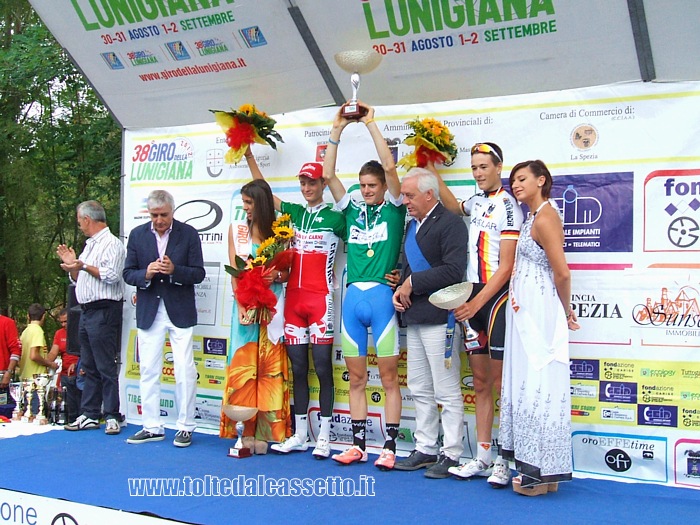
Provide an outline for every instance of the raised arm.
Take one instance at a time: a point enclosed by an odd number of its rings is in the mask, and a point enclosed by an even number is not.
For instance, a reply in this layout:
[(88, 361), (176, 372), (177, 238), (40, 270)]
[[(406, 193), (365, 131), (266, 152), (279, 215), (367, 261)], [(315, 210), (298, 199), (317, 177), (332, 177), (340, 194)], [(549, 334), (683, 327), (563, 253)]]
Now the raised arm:
[(361, 102), (357, 103), (367, 110), (366, 114), (359, 120), (365, 124), (373, 140), (380, 161), (385, 172), (387, 186), (390, 193), (394, 198), (398, 199), (401, 194), (400, 187), (401, 187), (394, 158), (389, 147), (380, 130), (374, 118), (375, 111), (373, 107), (367, 105)]
[(464, 213), (460, 204), (452, 192), (445, 183), (432, 161), (428, 161), (426, 167), (430, 171), (435, 174), (438, 180), (439, 188), (439, 196), (442, 203), (448, 210), (458, 215), (463, 215)]
[(343, 130), (351, 121), (343, 117), (341, 113), (341, 107), (336, 114), (332, 126), (324, 158), (323, 167), (323, 176), (330, 190), (335, 202), (339, 202), (346, 194), (346, 189), (336, 175), (335, 171), (336, 165), (338, 148)]
[[(261, 171), (253, 153), (252, 154), (251, 146), (249, 145), (244, 155), (253, 179), (265, 180), (263, 173)], [(281, 200), (277, 196), (273, 194), (274, 206), (276, 211), (281, 211)]]

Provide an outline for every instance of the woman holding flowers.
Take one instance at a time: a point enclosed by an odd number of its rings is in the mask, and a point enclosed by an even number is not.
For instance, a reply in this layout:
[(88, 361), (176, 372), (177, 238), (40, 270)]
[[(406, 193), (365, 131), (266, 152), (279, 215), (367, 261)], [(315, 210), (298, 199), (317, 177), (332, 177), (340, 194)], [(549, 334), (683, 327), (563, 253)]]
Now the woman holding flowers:
[[(334, 387), (332, 350), (335, 333), (335, 309), (333, 305), (333, 296), (336, 283), (334, 264), (340, 240), (345, 238), (345, 217), (324, 202), (325, 181), (323, 177), (323, 165), (315, 162), (303, 163), (298, 175), (300, 190), (306, 205), (283, 201), (273, 194), (275, 210), (290, 215), (294, 227), (293, 254), (285, 301), (285, 325), (284, 329), (287, 352), (292, 365), (293, 381), (295, 433), (282, 443), (272, 444), (271, 449), (275, 453), (305, 452), (308, 447), (309, 423), (308, 417), (309, 399), (309, 345), (319, 386), (320, 428), (312, 455), (317, 459), (327, 459), (330, 455), (330, 431), (335, 391)], [(253, 179), (265, 179), (250, 149), (244, 154)]]
[[(398, 325), (392, 301), (393, 292), (386, 277), (396, 266), (402, 242), (406, 211), (402, 203), (399, 180), (393, 156), (374, 119), (374, 109), (360, 102), (364, 115), (358, 121), (348, 120), (339, 109), (334, 120), (324, 160), (323, 175), (339, 208), (344, 213), (347, 229), (348, 286), (344, 299), (342, 313), (342, 347), (350, 378), (350, 390), (349, 399), (353, 437), (353, 446), (342, 453), (333, 455), (333, 459), (344, 465), (368, 460), (365, 444), (365, 432), (367, 421), (367, 400), (366, 396), (368, 329), (371, 325), (381, 382), (385, 392), (386, 441), (382, 453), (374, 465), (383, 470), (393, 469), (395, 459), (395, 450), (401, 412), (401, 396), (398, 379), (399, 344)], [(354, 121), (363, 124), (369, 132), (381, 161), (367, 161), (359, 171), (359, 182), (362, 199), (357, 200), (349, 195), (335, 173), (338, 146), (344, 129)]]
[[(290, 427), (287, 354), (282, 339), (283, 318), (282, 283), (288, 276), (287, 266), (269, 266), (273, 248), (291, 237), (292, 229), (282, 224), (285, 218), (275, 219), (274, 201), (270, 187), (264, 180), (254, 180), (241, 187), (243, 207), (247, 219), (242, 223), (229, 225), (228, 246), (232, 277), (232, 286), (235, 299), (232, 316), (230, 344), (223, 404), (258, 408), (257, 416), (245, 422), (243, 447), (252, 448), (253, 442), (256, 453), (266, 453), (268, 441), (280, 442), (288, 436)], [(236, 437), (235, 422), (222, 413), (220, 425), (220, 437)], [(272, 299), (264, 304), (252, 302), (268, 296)]]

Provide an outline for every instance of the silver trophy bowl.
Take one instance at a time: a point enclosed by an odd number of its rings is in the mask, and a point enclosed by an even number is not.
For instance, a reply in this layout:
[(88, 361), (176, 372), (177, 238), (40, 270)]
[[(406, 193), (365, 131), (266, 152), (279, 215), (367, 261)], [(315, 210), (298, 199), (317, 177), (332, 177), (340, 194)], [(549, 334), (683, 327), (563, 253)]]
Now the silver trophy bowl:
[[(473, 290), (473, 284), (470, 282), (462, 282), (447, 287), (437, 291), (430, 295), (429, 302), (439, 308), (447, 310), (453, 310), (458, 307), (467, 302)], [(469, 350), (473, 349), (479, 345), (478, 339), (479, 335), (477, 331), (472, 328), (467, 319), (461, 322), (465, 332), (465, 348)]]

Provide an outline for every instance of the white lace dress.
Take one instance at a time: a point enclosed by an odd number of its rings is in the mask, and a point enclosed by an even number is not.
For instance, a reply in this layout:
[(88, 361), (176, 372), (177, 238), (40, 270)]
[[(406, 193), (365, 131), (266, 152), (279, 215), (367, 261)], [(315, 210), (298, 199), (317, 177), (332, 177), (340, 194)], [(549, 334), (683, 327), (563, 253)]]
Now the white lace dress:
[(554, 284), (553, 272), (543, 249), (531, 238), (531, 228), (538, 212), (529, 216), (523, 225), (517, 248), (515, 265), (511, 281), (507, 320), (501, 404), (499, 440), (504, 458), (515, 461), (517, 470), (523, 475), (522, 486), (571, 480), (572, 467), (571, 417), (568, 330), (565, 313)]

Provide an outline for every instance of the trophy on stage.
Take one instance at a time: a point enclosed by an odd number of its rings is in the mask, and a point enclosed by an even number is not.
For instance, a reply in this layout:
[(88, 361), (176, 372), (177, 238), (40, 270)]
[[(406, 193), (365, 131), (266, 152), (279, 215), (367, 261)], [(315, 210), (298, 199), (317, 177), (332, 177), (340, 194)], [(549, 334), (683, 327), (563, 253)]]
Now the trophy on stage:
[(52, 424), (63, 426), (67, 422), (66, 407), (67, 388), (63, 385), (60, 391), (58, 389), (54, 390), (54, 400), (52, 403), (52, 415), (50, 418)]
[(238, 459), (252, 456), (251, 449), (243, 446), (243, 439), (242, 435), (244, 430), (244, 422), (254, 417), (257, 413), (258, 409), (254, 407), (249, 407), (234, 405), (223, 405), (222, 410), (225, 415), (230, 419), (237, 422), (236, 427), (238, 438), (234, 446), (229, 448), (228, 456), (233, 457)]
[(34, 374), (34, 382), (36, 386), (36, 392), (39, 400), (38, 413), (34, 423), (37, 424), (44, 425), (48, 423), (48, 419), (46, 415), (46, 400), (47, 386), (52, 378), (47, 374)]
[(9, 390), (11, 396), (15, 402), (15, 406), (12, 415), (12, 420), (20, 420), (22, 412), (23, 406), (23, 384), (20, 382), (12, 382), (9, 386)]
[[(469, 282), (464, 282), (452, 285), (437, 291), (430, 295), (429, 302), (440, 309), (453, 310), (468, 301), (473, 289), (473, 284)], [(464, 329), (465, 338), (464, 342), (465, 350), (468, 352), (476, 350), (483, 346), (483, 342), (479, 340), (479, 333), (470, 326), (469, 322), (465, 319), (461, 323)]]
[(25, 399), (24, 406), (24, 411), (21, 417), (21, 422), (32, 422), (34, 418), (32, 414), (32, 407), (31, 407), (33, 395), (36, 387), (35, 383), (31, 380), (26, 379), (22, 381), (24, 398)]
[(364, 115), (365, 111), (357, 103), (357, 95), (360, 84), (360, 75), (369, 73), (375, 69), (381, 61), (382, 57), (377, 51), (354, 50), (338, 52), (334, 57), (337, 64), (345, 71), (351, 74), (352, 96), (351, 100), (344, 105), (342, 109), (342, 115), (348, 119), (359, 119)]

